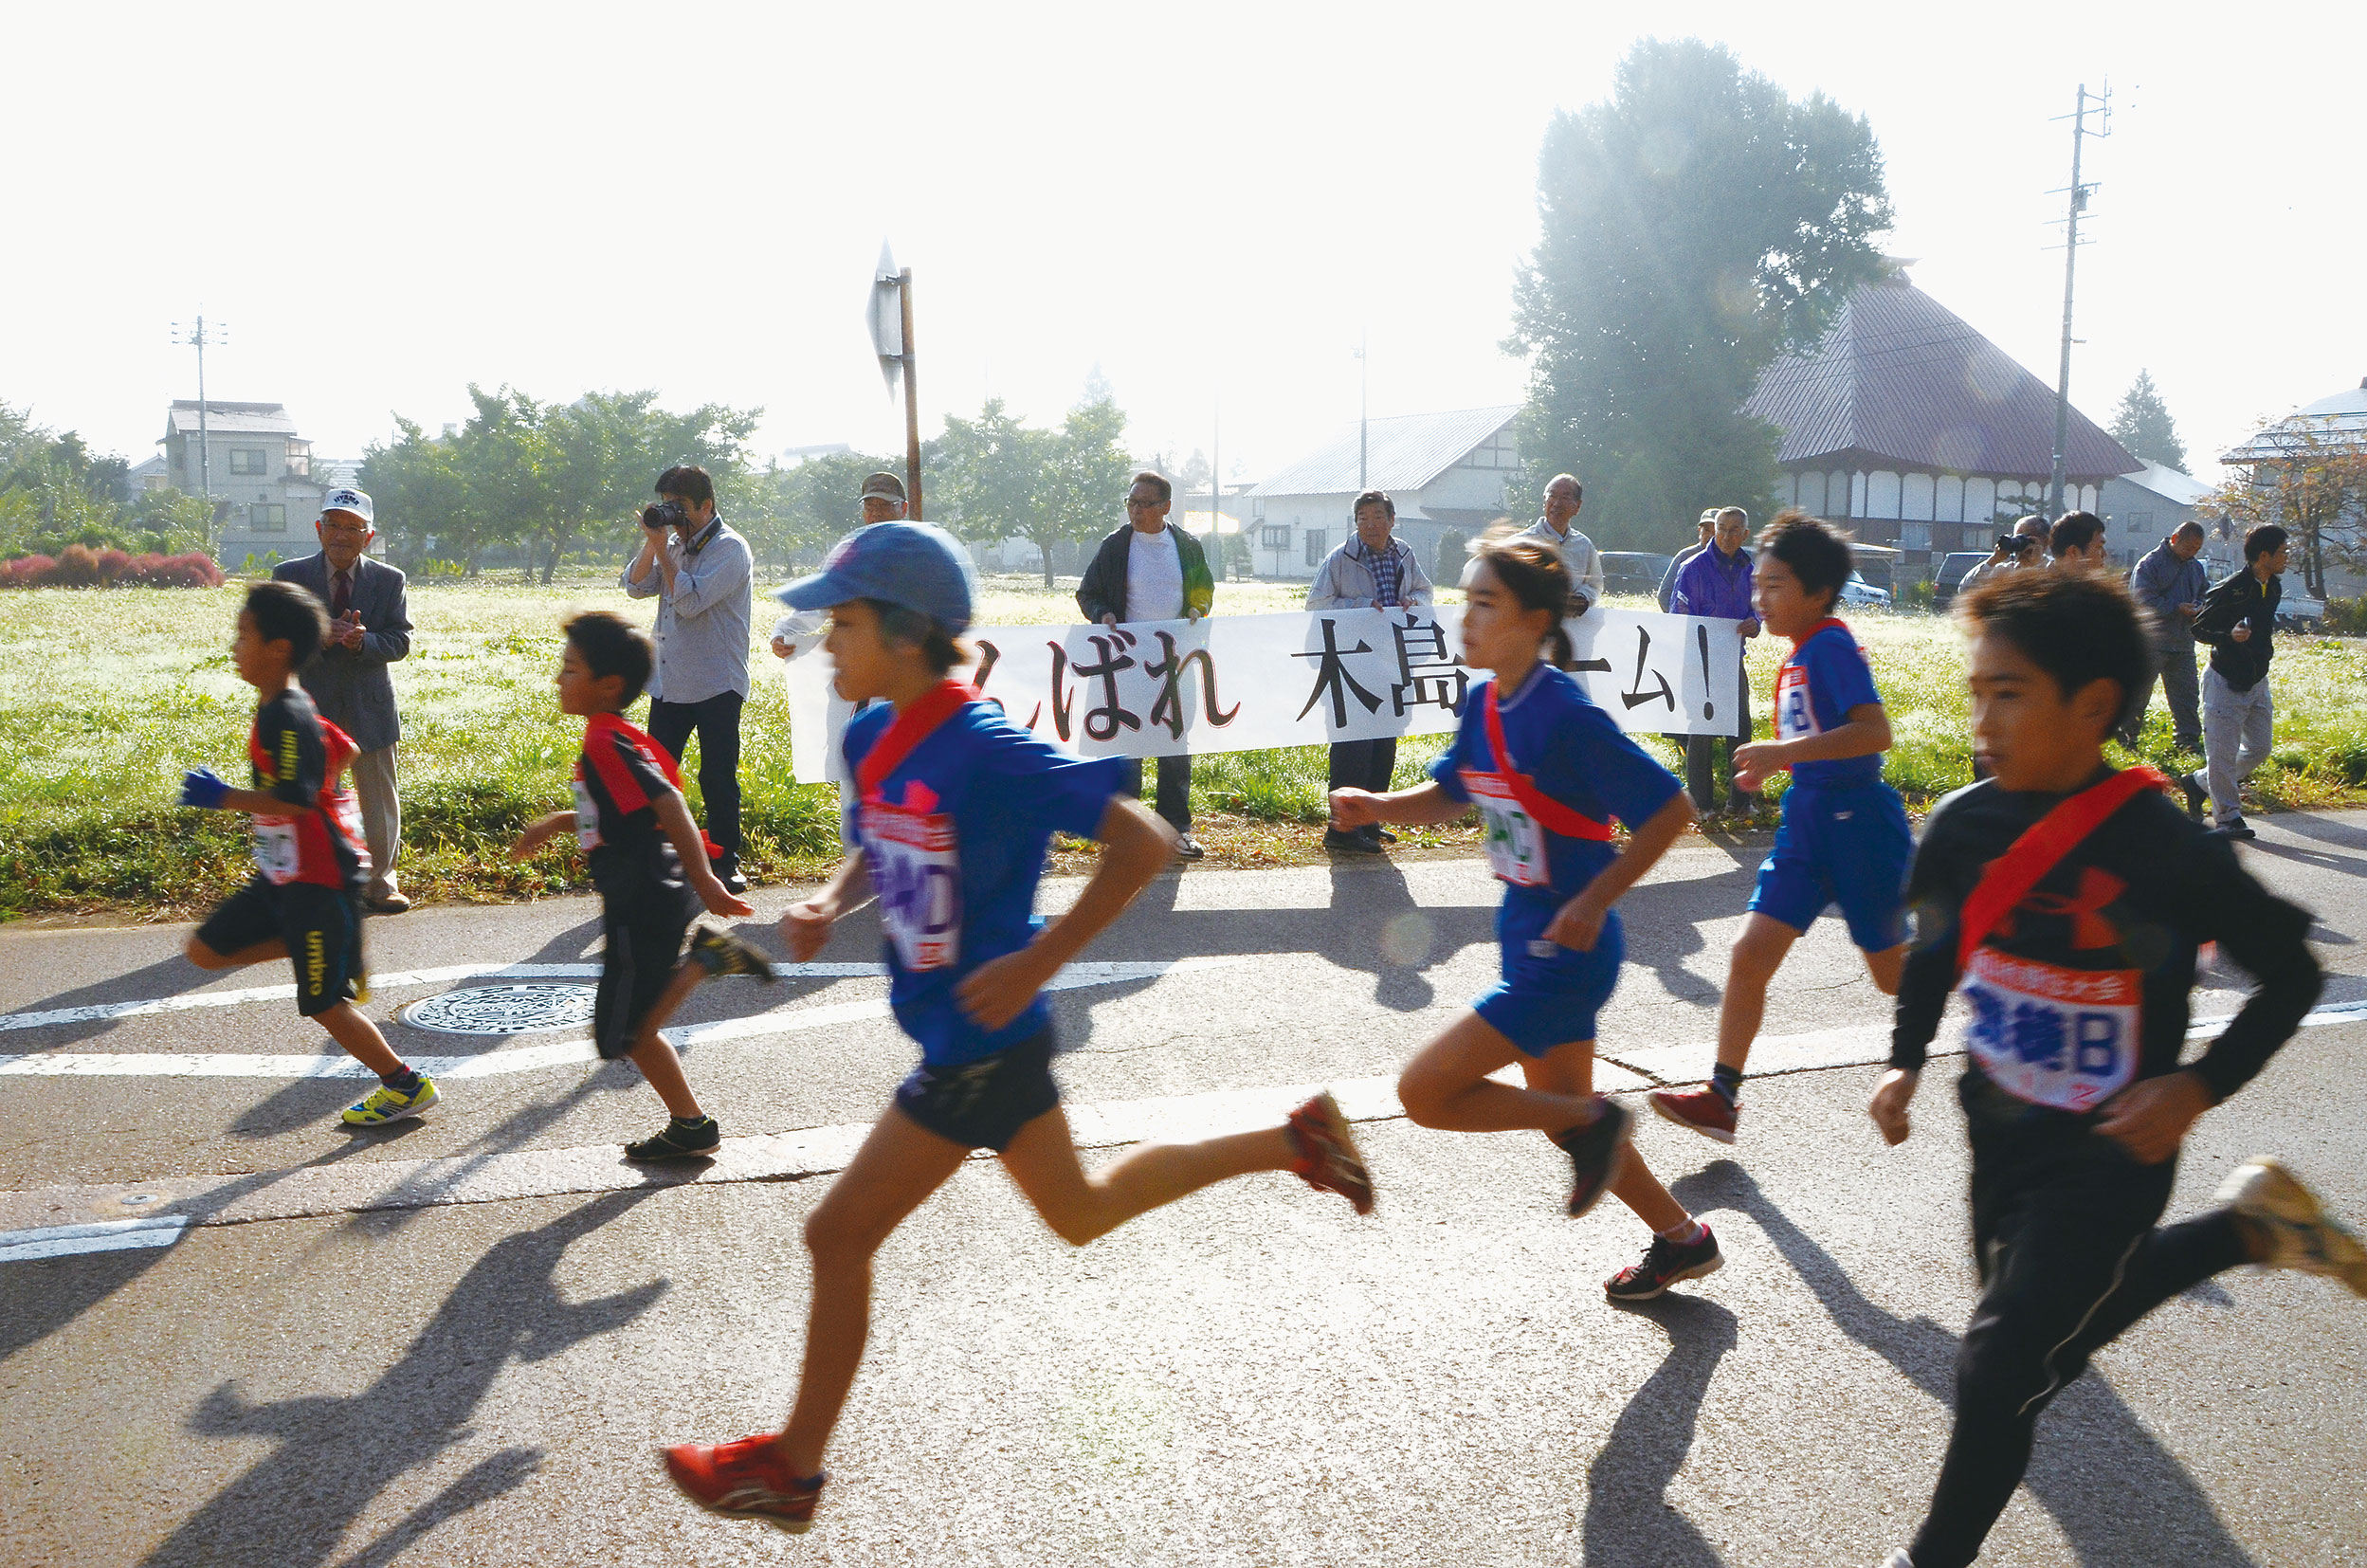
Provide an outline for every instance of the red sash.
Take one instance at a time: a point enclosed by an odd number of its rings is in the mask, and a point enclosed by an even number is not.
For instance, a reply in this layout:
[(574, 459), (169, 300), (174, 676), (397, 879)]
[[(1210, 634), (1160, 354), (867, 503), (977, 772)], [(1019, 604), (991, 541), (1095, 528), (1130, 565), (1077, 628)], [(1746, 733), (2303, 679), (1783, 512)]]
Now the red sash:
[[(588, 720), (585, 750), (590, 751), (594, 737), (608, 730), (621, 731), (628, 739), (655, 758), (663, 775), (678, 794), (687, 796), (678, 761), (666, 748), (655, 741), (651, 736), (613, 713), (596, 713)], [(701, 845), (710, 861), (720, 859), (724, 851), (701, 829), (700, 834)]]
[(2139, 764), (2068, 797), (2019, 835), (2006, 852), (1991, 864), (1962, 907), (1957, 960), (1961, 971), (1977, 946), (2062, 859), (2133, 797), (2148, 789), (2168, 791), (2168, 779), (2157, 770)]
[(880, 800), (882, 783), (925, 738), (964, 705), (981, 699), (976, 689), (959, 681), (946, 680), (898, 715), (858, 766), (856, 779), (860, 796), (865, 800)]
[(1528, 815), (1548, 830), (1565, 837), (1608, 842), (1614, 836), (1610, 826), (1586, 816), (1542, 793), (1528, 775), (1516, 772), (1508, 755), (1497, 701), (1497, 684), (1492, 681), (1486, 686), (1484, 709), (1485, 727), (1496, 770)]

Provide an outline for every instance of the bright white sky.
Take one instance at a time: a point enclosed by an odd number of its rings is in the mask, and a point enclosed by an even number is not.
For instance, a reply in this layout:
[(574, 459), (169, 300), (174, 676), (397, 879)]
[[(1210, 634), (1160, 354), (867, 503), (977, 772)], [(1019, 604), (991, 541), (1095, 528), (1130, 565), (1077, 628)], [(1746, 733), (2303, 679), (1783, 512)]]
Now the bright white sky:
[(2087, 175), (2102, 181), (2083, 253), (2073, 400), (2101, 423), (2140, 365), (2159, 382), (2198, 466), (2257, 424), (2367, 375), (2355, 102), (2367, 8), (2303, 3), (2266, 25), (2158, 5), (1670, 5), (1037, 6), (516, 5), (17, 7), (0, 126), (15, 174), (9, 241), (0, 246), (0, 398), (137, 460), (152, 452), (168, 398), (195, 395), (193, 356), (168, 336), (201, 306), (231, 333), (208, 362), (213, 397), (283, 400), (320, 453), (354, 457), (401, 412), (431, 427), (464, 416), (469, 380), (566, 400), (590, 388), (658, 388), (667, 405), (762, 405), (758, 450), (840, 440), (884, 451), (901, 446), (860, 314), (883, 236), (916, 272), (924, 429), (995, 394), (1035, 421), (1056, 420), (1098, 363), (1128, 412), (1137, 452), (1206, 447), (1220, 404), (1227, 472), (1261, 478), (1356, 415), (1358, 337), (1369, 335), (1375, 414), (1518, 401), (1523, 370), (1501, 353), (1514, 267), (1535, 238), (1534, 159), (1549, 115), (1606, 96), (1615, 61), (1639, 35), (1712, 37), (1796, 95), (1819, 88), (1873, 122), (1900, 220), (1886, 249), (1917, 259), (1914, 281), (2052, 384), (2061, 299), (2060, 217), (2075, 85), (2114, 86), (2113, 137), (2088, 145)]

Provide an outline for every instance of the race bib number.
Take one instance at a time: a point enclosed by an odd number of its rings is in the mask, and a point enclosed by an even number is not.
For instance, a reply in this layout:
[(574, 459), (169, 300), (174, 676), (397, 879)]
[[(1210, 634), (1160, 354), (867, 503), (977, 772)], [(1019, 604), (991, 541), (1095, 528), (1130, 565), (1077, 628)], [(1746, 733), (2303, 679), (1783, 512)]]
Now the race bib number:
[(882, 802), (866, 801), (863, 807), (863, 830), (872, 879), (881, 900), (883, 918), (903, 968), (919, 973), (951, 966), (957, 960), (962, 909), (958, 856), (952, 816), (916, 811)]
[(1787, 663), (1779, 669), (1775, 695), (1775, 726), (1778, 738), (1790, 739), (1821, 734), (1815, 719), (1810, 694), (1808, 670), (1803, 666)]
[(275, 884), (286, 884), (296, 880), (301, 863), (295, 821), (287, 818), (256, 816), (253, 820), (253, 856), (255, 864), (266, 880)]
[(1499, 775), (1464, 769), (1461, 775), (1475, 806), (1480, 810), (1485, 833), (1485, 848), (1491, 871), (1501, 880), (1517, 886), (1548, 886), (1551, 879), (1545, 830), (1520, 803), (1508, 783)]
[(2026, 1102), (2073, 1112), (2091, 1111), (2133, 1080), (2139, 1048), (2141, 976), (2138, 971), (2076, 971), (2009, 956), (1986, 947), (1975, 950), (1960, 987), (1974, 1012), (1967, 1032), (1968, 1049), (1994, 1083)]
[(604, 843), (599, 830), (598, 813), (596, 804), (583, 781), (576, 777), (570, 781), (575, 802), (575, 832), (580, 850), (588, 852)]

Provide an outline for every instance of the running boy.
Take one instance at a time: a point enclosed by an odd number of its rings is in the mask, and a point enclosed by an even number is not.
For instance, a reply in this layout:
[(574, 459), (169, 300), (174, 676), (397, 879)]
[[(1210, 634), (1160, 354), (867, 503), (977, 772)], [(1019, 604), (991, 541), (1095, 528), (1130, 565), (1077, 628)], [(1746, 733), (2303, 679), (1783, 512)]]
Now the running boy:
[[(1568, 1213), (1584, 1214), (1608, 1187), (1653, 1230), (1644, 1259), (1605, 1283), (1611, 1300), (1640, 1302), (1722, 1266), (1715, 1237), (1666, 1192), (1628, 1146), (1631, 1113), (1591, 1090), (1597, 1012), (1614, 989), (1625, 951), (1615, 902), (1695, 819), (1676, 778), (1624, 734), (1560, 667), (1572, 654), (1560, 617), (1572, 586), (1558, 553), (1534, 538), (1494, 532), (1476, 548), (1461, 630), (1466, 663), (1494, 674), (1467, 695), (1456, 738), (1423, 786), (1384, 794), (1345, 788), (1331, 794), (1333, 826), (1342, 831), (1379, 822), (1440, 824), (1480, 808), (1492, 872), (1507, 884), (1497, 921), (1502, 977), (1404, 1069), (1397, 1091), (1411, 1120), (1427, 1127), (1477, 1132), (1533, 1129), (1545, 1133), (1574, 1162)], [(1487, 1075), (1518, 1061), (1527, 1087), (1498, 1085)], [(1631, 829), (1628, 848), (1614, 853), (1610, 820), (1615, 816)]]
[(236, 673), (261, 694), (248, 739), (252, 789), (239, 789), (203, 766), (186, 773), (179, 798), (182, 805), (251, 813), (256, 875), (211, 914), (185, 946), (186, 956), (200, 968), (214, 972), (285, 957), (295, 971), (299, 1015), (316, 1019), (337, 1043), (380, 1079), (380, 1085), (341, 1114), (347, 1125), (374, 1126), (417, 1115), (439, 1099), (434, 1084), (404, 1064), (355, 1004), (368, 999), (360, 901), (370, 869), (356, 802), (339, 777), (357, 749), (340, 728), (324, 720), (298, 681), (298, 672), (318, 653), (329, 632), (326, 611), (318, 599), (295, 583), (268, 580), (249, 589), (238, 618), (230, 658)]
[(1775, 739), (1741, 745), (1734, 754), (1736, 789), (1757, 790), (1775, 770), (1792, 770), (1772, 852), (1760, 868), (1744, 927), (1730, 955), (1713, 1080), (1703, 1088), (1653, 1091), (1648, 1102), (1661, 1116), (1728, 1144), (1736, 1139), (1744, 1066), (1761, 1024), (1770, 983), (1791, 948), (1825, 908), (1836, 903), (1880, 992), (1895, 995), (1905, 957), (1903, 887), (1914, 845), (1902, 799), (1882, 778), (1882, 757), (1893, 738), (1866, 657), (1846, 624), (1831, 614), (1853, 566), (1847, 537), (1821, 520), (1787, 510), (1760, 535), (1754, 598), (1766, 630), (1794, 644), (1778, 675), (1775, 694)]
[[(1957, 1357), (1955, 1425), (1928, 1514), (1910, 1549), (1892, 1555), (1890, 1568), (1961, 1568), (1972, 1561), (2028, 1466), (2036, 1414), (2110, 1341), (2155, 1306), (2213, 1274), (2247, 1262), (2330, 1275), (2367, 1296), (2367, 1251), (2276, 1161), (2256, 1158), (2231, 1173), (2212, 1212), (2159, 1230), (2183, 1138), (2196, 1118), (2245, 1085), (2291, 1033), (2318, 995), (2321, 976), (2305, 942), (2308, 916), (2268, 893), (2241, 868), (2231, 846), (2186, 818), (2151, 768), (2111, 771), (2101, 747), (2150, 677), (2150, 648), (2134, 604), (2118, 582), (2084, 574), (2018, 572), (1979, 586), (1959, 610), (1973, 639), (1969, 665), (1975, 743), (1992, 776), (1946, 797), (1931, 815), (1912, 870), (1918, 939), (1899, 994), (1891, 1056), (1869, 1110), (1890, 1144), (1909, 1136), (1908, 1106), (1950, 991), (1960, 985), (1971, 1006), (1968, 1064), (1957, 1087), (1972, 1144), (1972, 1241), (1984, 1290)], [(2180, 1066), (2198, 945), (2212, 941), (2259, 982), (2232, 1023), (2192, 1065)]]
[[(1181, 1146), (1145, 1146), (1089, 1177), (1081, 1168), (1049, 1065), (1055, 1039), (1042, 988), (1171, 860), (1174, 831), (1123, 793), (1123, 759), (1084, 760), (1053, 750), (955, 679), (974, 602), (965, 552), (941, 529), (894, 520), (863, 529), (836, 545), (822, 574), (781, 592), (792, 609), (830, 609), (829, 653), (842, 698), (884, 700), (847, 722), (843, 750), (858, 793), (847, 859), (823, 889), (784, 914), (781, 929), (801, 962), (821, 949), (834, 921), (878, 886), (896, 1019), (921, 1048), (922, 1061), (804, 1226), (813, 1270), (800, 1388), (786, 1430), (715, 1446), (685, 1444), (665, 1450), (669, 1475), (690, 1499), (716, 1512), (765, 1520), (792, 1532), (808, 1529), (826, 1478), (821, 1462), (866, 1344), (873, 1254), (896, 1227), (981, 1147), (997, 1151), (1007, 1173), (1053, 1231), (1081, 1246), (1140, 1213), (1220, 1180), (1261, 1171), (1290, 1171), (1370, 1212), (1372, 1187), (1344, 1119), (1328, 1094), (1318, 1094), (1280, 1126)], [(1040, 925), (1032, 905), (1053, 830), (1101, 839), (1099, 866), (1067, 914)]]
[(704, 975), (748, 975), (771, 984), (776, 978), (768, 959), (741, 939), (702, 924), (690, 931), (701, 905), (716, 915), (752, 915), (753, 907), (728, 891), (712, 870), (717, 858), (687, 812), (677, 762), (663, 747), (619, 716), (641, 693), (654, 664), (651, 644), (639, 629), (612, 612), (591, 611), (563, 623), (566, 643), (556, 682), (562, 712), (588, 720), (584, 741), (573, 775), (576, 807), (542, 817), (528, 827), (510, 853), (523, 862), (562, 830), (574, 830), (602, 900), (604, 948), (592, 1026), (600, 1059), (629, 1058), (660, 1097), (672, 1118), (657, 1134), (625, 1146), (627, 1158), (645, 1161), (708, 1158), (720, 1144), (719, 1127), (699, 1105), (663, 1026)]

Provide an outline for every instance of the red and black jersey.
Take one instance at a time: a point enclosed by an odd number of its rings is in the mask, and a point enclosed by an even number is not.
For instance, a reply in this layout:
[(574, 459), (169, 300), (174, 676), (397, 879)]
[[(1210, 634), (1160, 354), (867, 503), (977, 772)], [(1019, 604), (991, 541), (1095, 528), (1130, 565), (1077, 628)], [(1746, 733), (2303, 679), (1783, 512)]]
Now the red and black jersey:
[(677, 886), (684, 884), (681, 862), (655, 811), (655, 803), (664, 793), (682, 793), (679, 768), (671, 756), (649, 736), (611, 713), (591, 717), (574, 775), (577, 837), (596, 884), (605, 890), (646, 885)]
[(314, 808), (306, 815), (254, 813), (255, 859), (260, 873), (272, 884), (309, 884), (357, 892), (365, 885), (371, 866), (355, 797), (340, 780), (358, 749), (339, 727), (321, 717), (309, 695), (300, 686), (293, 686), (264, 701), (257, 710), (248, 739), (253, 788), (291, 805)]
[(2009, 1091), (2068, 1110), (2088, 1112), (2124, 1083), (2180, 1069), (2199, 945), (2209, 942), (2260, 982), (2229, 1027), (2192, 1066), (2220, 1100), (2241, 1088), (2290, 1035), (2319, 995), (2322, 975), (2307, 945), (2308, 915), (2268, 892), (2242, 867), (2229, 841), (2210, 834), (2155, 789), (2138, 793), (2075, 843), (1973, 944), (1962, 942), (1968, 903), (1990, 869), (2065, 796), (2007, 793), (1989, 780), (1948, 795), (1928, 818), (1907, 887), (1918, 932), (1899, 990), (1890, 1064), (1920, 1069), (1951, 992), (1961, 985), (1972, 1007), (1966, 1040), (1975, 1067)]

